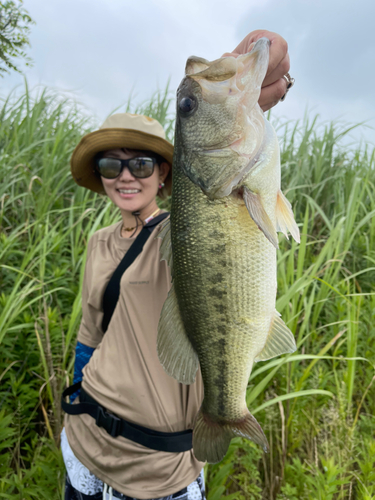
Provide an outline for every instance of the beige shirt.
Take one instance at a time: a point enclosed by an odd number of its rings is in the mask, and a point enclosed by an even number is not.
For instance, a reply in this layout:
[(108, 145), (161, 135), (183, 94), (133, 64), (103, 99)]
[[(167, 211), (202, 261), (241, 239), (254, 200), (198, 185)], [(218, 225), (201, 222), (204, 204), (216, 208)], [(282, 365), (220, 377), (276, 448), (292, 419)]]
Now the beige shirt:
[[(157, 327), (161, 310), (171, 284), (170, 271), (165, 261), (160, 262), (159, 248), (161, 240), (155, 237), (161, 226), (155, 229), (147, 241), (141, 253), (122, 276), (120, 297), (106, 333), (102, 332), (102, 299), (105, 288), (115, 269), (135, 238), (121, 238), (121, 222), (94, 233), (89, 242), (83, 287), (82, 300), (83, 315), (77, 341), (96, 349), (83, 371), (83, 389), (111, 412), (126, 420), (158, 431), (175, 432), (191, 428), (203, 398), (203, 385), (199, 371), (195, 383), (189, 386), (181, 384), (165, 373), (158, 359), (156, 349)], [(102, 428), (98, 427), (91, 416), (83, 414), (74, 416), (66, 415), (65, 422), (68, 441), (76, 457), (96, 476), (120, 492), (139, 499), (152, 499), (173, 494), (189, 484), (198, 476), (203, 464), (196, 460), (192, 451), (181, 453), (169, 453), (152, 450), (120, 436), (113, 438)]]

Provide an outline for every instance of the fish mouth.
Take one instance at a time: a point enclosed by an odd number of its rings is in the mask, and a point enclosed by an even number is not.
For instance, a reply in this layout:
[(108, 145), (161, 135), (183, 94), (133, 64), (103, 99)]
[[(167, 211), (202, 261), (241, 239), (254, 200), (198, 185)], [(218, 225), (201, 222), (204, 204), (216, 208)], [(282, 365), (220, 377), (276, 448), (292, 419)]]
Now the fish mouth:
[(255, 92), (259, 91), (268, 67), (270, 41), (267, 37), (263, 37), (256, 41), (249, 53), (240, 55), (236, 58), (232, 56), (220, 58), (211, 62), (201, 58), (193, 57), (189, 58), (186, 65), (185, 74), (191, 79), (198, 83), (201, 89), (202, 98), (207, 102), (214, 104), (222, 102), (229, 95), (233, 96), (244, 91), (250, 84)]
[[(268, 67), (270, 41), (266, 38), (261, 38), (255, 44), (250, 53), (236, 57), (222, 58), (212, 62), (196, 58), (189, 61), (187, 65), (189, 77), (199, 85), (201, 91), (202, 99), (210, 104), (220, 105), (223, 100), (236, 98), (236, 104), (230, 104), (233, 108), (233, 125), (232, 130), (219, 140), (213, 143), (194, 148), (189, 151), (190, 161), (183, 164), (183, 170), (190, 180), (201, 188), (203, 192), (209, 199), (222, 198), (230, 195), (258, 161), (265, 146), (265, 121), (263, 113), (258, 103), (262, 83)], [(212, 158), (213, 165), (209, 165)]]

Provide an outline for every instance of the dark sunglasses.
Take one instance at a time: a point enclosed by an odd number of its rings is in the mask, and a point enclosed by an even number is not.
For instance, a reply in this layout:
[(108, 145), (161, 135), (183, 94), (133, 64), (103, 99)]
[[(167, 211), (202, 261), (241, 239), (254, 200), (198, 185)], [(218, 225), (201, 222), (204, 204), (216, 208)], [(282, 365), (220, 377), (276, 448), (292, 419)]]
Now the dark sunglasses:
[(102, 177), (109, 179), (113, 179), (119, 176), (125, 167), (127, 167), (132, 175), (137, 178), (146, 178), (151, 176), (154, 171), (154, 167), (157, 162), (157, 158), (145, 157), (137, 157), (129, 159), (107, 158), (100, 158), (96, 160), (96, 169)]

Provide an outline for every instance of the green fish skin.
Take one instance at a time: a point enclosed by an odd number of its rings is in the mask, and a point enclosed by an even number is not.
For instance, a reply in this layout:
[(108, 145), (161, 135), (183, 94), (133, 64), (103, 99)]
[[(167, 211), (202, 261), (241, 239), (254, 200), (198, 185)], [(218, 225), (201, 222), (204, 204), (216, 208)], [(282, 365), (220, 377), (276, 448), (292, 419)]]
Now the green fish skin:
[(163, 239), (161, 252), (172, 268), (173, 285), (162, 311), (159, 325), (157, 349), (160, 361), (167, 373), (183, 383), (192, 383), (200, 365), (204, 388), (204, 399), (196, 419), (193, 432), (193, 451), (198, 460), (216, 463), (224, 457), (232, 438), (238, 435), (252, 440), (268, 450), (268, 442), (260, 426), (246, 407), (246, 390), (254, 361), (265, 360), (296, 349), (294, 338), (275, 309), (276, 293), (276, 264), (277, 232), (290, 230), (295, 238), (300, 238), (289, 203), (280, 191), (280, 172), (279, 149), (276, 135), (257, 104), (261, 86), (268, 64), (268, 39), (261, 39), (249, 54), (237, 59), (231, 58), (220, 59), (211, 63), (201, 58), (189, 58), (185, 75), (177, 94), (177, 112), (173, 169), (172, 205), (170, 223), (164, 226), (160, 235)]

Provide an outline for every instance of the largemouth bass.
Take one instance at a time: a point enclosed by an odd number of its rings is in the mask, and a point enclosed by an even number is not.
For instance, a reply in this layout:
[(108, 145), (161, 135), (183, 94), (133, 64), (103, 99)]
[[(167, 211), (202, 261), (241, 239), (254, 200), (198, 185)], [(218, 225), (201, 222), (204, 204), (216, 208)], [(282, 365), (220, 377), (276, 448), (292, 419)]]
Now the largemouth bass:
[(195, 57), (188, 59), (185, 76), (177, 90), (177, 110), (173, 167), (172, 207), (170, 221), (161, 231), (161, 253), (172, 268), (172, 287), (163, 308), (159, 324), (157, 347), (159, 358), (166, 372), (184, 384), (192, 384), (200, 364), (204, 387), (204, 399), (196, 419), (193, 432), (193, 450), (198, 460), (214, 463), (224, 458), (232, 437), (241, 436), (252, 440), (267, 450), (267, 440), (260, 426), (246, 407), (246, 390), (253, 363), (295, 351), (296, 347), (293, 335), (275, 310), (276, 292), (276, 249), (278, 245), (277, 231), (289, 232), (299, 242), (299, 232), (289, 203), (280, 190), (280, 158), (277, 136), (258, 105), (261, 86), (268, 66), (269, 40), (264, 38), (258, 41), (249, 54), (210, 61)]

